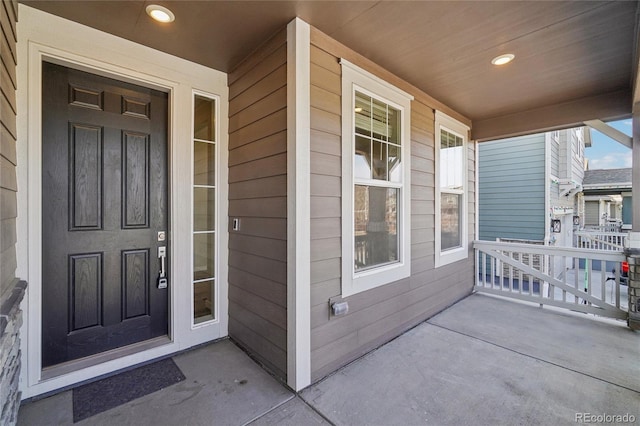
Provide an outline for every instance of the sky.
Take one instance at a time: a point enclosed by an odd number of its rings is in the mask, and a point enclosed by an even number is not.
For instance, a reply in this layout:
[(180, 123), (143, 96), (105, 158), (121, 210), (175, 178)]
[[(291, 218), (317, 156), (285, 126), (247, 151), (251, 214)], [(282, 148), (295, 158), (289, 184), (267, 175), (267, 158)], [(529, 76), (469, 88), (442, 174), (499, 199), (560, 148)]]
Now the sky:
[[(585, 149), (585, 155), (589, 160), (589, 170), (600, 169), (627, 168), (632, 166), (632, 160), (631, 149), (628, 148), (608, 137), (598, 131), (591, 129), (592, 146)], [(632, 122), (630, 118), (624, 120), (609, 122), (608, 124), (626, 134), (632, 136)]]

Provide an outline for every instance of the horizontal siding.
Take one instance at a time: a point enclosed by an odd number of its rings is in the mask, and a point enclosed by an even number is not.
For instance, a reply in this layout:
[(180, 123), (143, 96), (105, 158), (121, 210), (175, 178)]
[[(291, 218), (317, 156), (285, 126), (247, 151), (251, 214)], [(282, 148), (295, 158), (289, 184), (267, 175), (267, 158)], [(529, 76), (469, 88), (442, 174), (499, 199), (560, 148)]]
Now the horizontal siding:
[(560, 148), (558, 143), (550, 137), (549, 149), (550, 173), (556, 177), (560, 177), (559, 162), (559, 150)]
[[(435, 215), (434, 112), (432, 107), (418, 100), (411, 102), (411, 173), (412, 183), (409, 195), (412, 201), (411, 222), (411, 254), (412, 270), (409, 278), (348, 297), (349, 313), (346, 317), (329, 317), (329, 299), (341, 296), (341, 180), (342, 169), (341, 146), (341, 70), (334, 46), (312, 36), (310, 77), (311, 83), (311, 288), (311, 356), (312, 380), (316, 381), (343, 365), (386, 342), (470, 293), (473, 283), (473, 259), (435, 269)], [(469, 200), (469, 212), (475, 212), (474, 195), (475, 147), (470, 143), (469, 152)], [(350, 55), (349, 60), (363, 67), (367, 67), (367, 61), (358, 61), (357, 55)], [(473, 239), (475, 217), (470, 213), (469, 236)]]
[(327, 304), (329, 299), (341, 295), (341, 170), (342, 166), (341, 147), (341, 68), (336, 58), (312, 44), (311, 49), (310, 81), (311, 123), (310, 157), (311, 161), (311, 245), (311, 304), (322, 303)]
[(571, 137), (569, 131), (563, 130), (565, 131), (560, 131), (560, 153), (559, 157), (560, 165), (560, 177), (564, 179), (570, 179), (571, 177), (570, 161), (571, 151)]
[(545, 134), (536, 134), (527, 136), (488, 142), (479, 143), (479, 238), (485, 240), (494, 240), (498, 238), (514, 238), (540, 240), (544, 239), (545, 231), (545, 187), (548, 183), (545, 177)]
[(240, 218), (240, 231), (231, 231), (229, 238), (229, 335), (282, 379), (286, 379), (286, 368), (287, 234), (287, 194), (286, 175), (287, 171), (286, 72), (286, 33), (283, 31), (274, 36), (229, 74), (229, 218)]
[(4, 300), (5, 295), (10, 293), (16, 280), (15, 274), (17, 263), (15, 246), (16, 242), (16, 219), (17, 215), (16, 146), (17, 135), (16, 124), (16, 81), (16, 45), (17, 41), (16, 32), (16, 11), (14, 2), (4, 0), (0, 6), (0, 301)]
[(633, 212), (632, 197), (628, 196), (623, 197), (622, 214), (622, 220), (624, 224), (632, 224), (633, 222), (633, 216), (632, 214)]
[(568, 130), (572, 133), (572, 179), (577, 182), (582, 183), (584, 176), (584, 159), (580, 155), (581, 151), (584, 156), (584, 142), (581, 142), (579, 138), (575, 132), (581, 133), (585, 131), (582, 129), (572, 129)]

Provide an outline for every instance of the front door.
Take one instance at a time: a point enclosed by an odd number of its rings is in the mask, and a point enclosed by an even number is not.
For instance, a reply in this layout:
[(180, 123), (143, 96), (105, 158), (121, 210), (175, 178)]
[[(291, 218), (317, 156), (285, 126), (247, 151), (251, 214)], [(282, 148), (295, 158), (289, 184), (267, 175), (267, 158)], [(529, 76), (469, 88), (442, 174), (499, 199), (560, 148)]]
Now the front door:
[[(168, 288), (158, 283), (162, 272), (168, 277), (167, 144), (168, 95), (158, 91), (43, 62), (42, 158), (42, 366), (46, 367), (85, 357), (168, 334)], [(163, 261), (158, 255), (164, 246), (167, 256)]]

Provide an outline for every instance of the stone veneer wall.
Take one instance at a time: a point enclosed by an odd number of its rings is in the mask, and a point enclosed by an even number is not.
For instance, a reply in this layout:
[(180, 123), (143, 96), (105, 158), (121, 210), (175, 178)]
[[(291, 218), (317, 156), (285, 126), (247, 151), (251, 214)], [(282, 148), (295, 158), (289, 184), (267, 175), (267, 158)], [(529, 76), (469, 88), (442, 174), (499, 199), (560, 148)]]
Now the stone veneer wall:
[(625, 254), (626, 254), (629, 265), (628, 294), (629, 317), (628, 322), (629, 327), (635, 330), (640, 330), (640, 250), (636, 249), (632, 250), (627, 249)]
[(26, 283), (22, 280), (14, 288), (0, 307), (0, 404), (1, 408), (0, 421), (1, 426), (14, 425), (17, 421), (17, 417), (20, 404), (20, 393), (18, 389), (20, 370), (20, 342), (19, 331), (22, 324), (22, 312), (19, 305), (25, 294)]

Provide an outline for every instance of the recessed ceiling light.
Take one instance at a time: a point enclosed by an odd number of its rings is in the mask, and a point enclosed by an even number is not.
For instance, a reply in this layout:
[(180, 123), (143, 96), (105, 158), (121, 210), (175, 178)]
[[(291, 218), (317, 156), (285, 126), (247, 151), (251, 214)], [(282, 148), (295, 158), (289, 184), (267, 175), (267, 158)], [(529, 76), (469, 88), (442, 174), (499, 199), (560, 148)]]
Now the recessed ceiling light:
[(159, 22), (166, 23), (173, 22), (175, 19), (175, 15), (168, 9), (162, 6), (152, 4), (146, 7), (146, 12), (150, 17)]
[(491, 62), (494, 65), (504, 65), (512, 61), (515, 57), (515, 55), (511, 54), (503, 54), (492, 59)]

